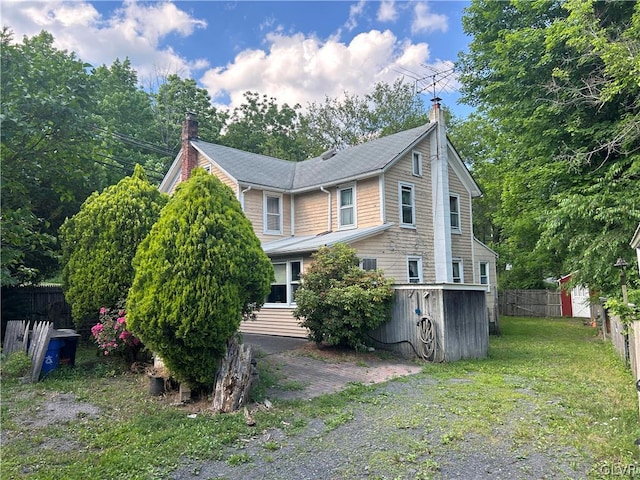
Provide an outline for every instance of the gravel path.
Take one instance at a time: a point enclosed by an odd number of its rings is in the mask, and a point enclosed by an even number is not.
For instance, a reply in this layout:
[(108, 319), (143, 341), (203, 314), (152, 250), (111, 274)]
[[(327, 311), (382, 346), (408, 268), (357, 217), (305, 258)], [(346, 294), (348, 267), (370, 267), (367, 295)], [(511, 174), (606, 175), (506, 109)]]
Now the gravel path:
[(284, 480), (329, 479), (492, 479), (544, 479), (587, 478), (588, 462), (580, 452), (554, 447), (553, 443), (529, 442), (512, 435), (522, 422), (538, 421), (536, 411), (524, 399), (508, 419), (503, 419), (487, 434), (466, 434), (450, 429), (457, 417), (456, 413), (448, 410), (435, 393), (469, 380), (435, 380), (420, 374), (376, 386), (363, 402), (349, 406), (337, 419), (311, 420), (302, 433), (288, 433), (286, 428), (261, 431), (258, 423), (255, 435), (223, 453), (221, 461), (189, 462), (169, 476), (175, 480), (200, 479), (273, 479)]

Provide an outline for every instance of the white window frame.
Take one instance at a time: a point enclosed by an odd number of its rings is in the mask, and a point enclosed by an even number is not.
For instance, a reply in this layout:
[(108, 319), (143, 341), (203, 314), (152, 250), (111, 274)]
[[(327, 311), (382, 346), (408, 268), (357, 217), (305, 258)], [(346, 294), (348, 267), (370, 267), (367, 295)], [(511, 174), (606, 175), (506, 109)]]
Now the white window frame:
[[(356, 185), (353, 184), (337, 188), (338, 220), (338, 229), (349, 229), (357, 227), (357, 220), (356, 215), (357, 211), (356, 206)], [(353, 223), (345, 224), (342, 223), (342, 211), (348, 209), (352, 209), (352, 213)], [(342, 204), (342, 192), (348, 190), (352, 190), (352, 204), (344, 206)]]
[[(409, 228), (416, 228), (416, 217), (415, 194), (415, 185), (411, 183), (399, 182), (398, 185), (398, 199), (399, 205), (400, 223), (400, 227)], [(404, 217), (403, 212), (404, 206), (402, 196), (403, 191), (404, 187), (410, 189), (411, 195), (411, 205), (412, 219), (411, 223), (404, 223)]]
[(212, 167), (211, 163), (207, 162), (207, 163), (202, 166), (202, 167), (207, 173), (211, 174), (212, 168)]
[[(456, 194), (450, 194), (450, 203), (449, 201), (450, 209), (449, 207), (450, 213), (450, 224), (452, 233), (458, 233), (458, 234), (462, 233), (461, 226), (460, 200), (460, 196)], [(455, 203), (458, 211), (451, 211), (451, 200), (455, 198)], [(457, 221), (457, 226), (454, 226), (453, 218), (455, 214)]]
[[(489, 262), (484, 261), (480, 261), (478, 265), (479, 265), (479, 282), (481, 285), (485, 285), (489, 288), (490, 283)], [(485, 270), (485, 274), (482, 273), (483, 265)], [(485, 282), (483, 282), (483, 277), (485, 280)]]
[(420, 152), (416, 151), (412, 151), (412, 155), (411, 159), (412, 163), (412, 173), (414, 176), (421, 177), (423, 176), (422, 159), (422, 155)]
[[(424, 283), (422, 257), (420, 256), (407, 256), (406, 266), (407, 270), (407, 282), (413, 284), (419, 284)], [(410, 273), (410, 262), (416, 261), (418, 272), (418, 277), (412, 277)], [(415, 279), (417, 281), (411, 281)]]
[[(455, 283), (464, 283), (464, 275), (463, 260), (460, 258), (453, 258), (452, 261), (452, 282)], [(454, 265), (456, 265), (457, 263), (458, 267), (459, 277), (454, 277)], [(458, 278), (458, 281), (456, 281), (456, 278)]]
[[(283, 235), (283, 195), (278, 193), (264, 192), (263, 195), (263, 218), (264, 234), (269, 235)], [(279, 219), (278, 226), (279, 228), (276, 230), (272, 230), (268, 228), (268, 219), (269, 215), (276, 215), (268, 212), (268, 198), (277, 198), (279, 204), (278, 221)]]
[[(265, 299), (265, 306), (286, 307), (291, 305), (295, 305), (294, 296), (294, 285), (300, 286), (301, 282), (300, 278), (293, 280), (292, 263), (299, 263), (299, 273), (302, 274), (303, 270), (303, 260), (301, 258), (297, 259), (272, 261), (273, 265), (285, 265), (286, 285), (286, 302), (268, 302), (270, 292)], [(272, 285), (277, 284), (274, 281)]]

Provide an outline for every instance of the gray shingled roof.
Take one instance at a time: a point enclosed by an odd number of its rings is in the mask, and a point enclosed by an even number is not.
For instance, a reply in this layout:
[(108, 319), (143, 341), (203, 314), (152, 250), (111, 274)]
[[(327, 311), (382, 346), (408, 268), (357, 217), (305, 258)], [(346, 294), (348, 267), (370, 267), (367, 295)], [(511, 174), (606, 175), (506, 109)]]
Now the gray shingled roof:
[(200, 141), (192, 141), (193, 145), (239, 182), (285, 190), (302, 190), (313, 187), (334, 184), (343, 180), (381, 172), (391, 163), (423, 137), (435, 124), (427, 124), (422, 126), (377, 139), (339, 151), (333, 156), (327, 159), (317, 157), (299, 162), (293, 162), (243, 151), (232, 148)]
[(267, 156), (244, 151), (233, 148), (197, 140), (191, 142), (197, 149), (212, 160), (231, 176), (240, 182), (266, 186), (274, 188), (288, 190), (292, 188), (296, 163), (289, 161)]
[(314, 252), (322, 246), (332, 246), (338, 243), (351, 243), (377, 235), (392, 227), (394, 223), (387, 223), (380, 225), (357, 229), (331, 232), (308, 236), (289, 237), (261, 244), (263, 249), (268, 255), (280, 255), (296, 253)]

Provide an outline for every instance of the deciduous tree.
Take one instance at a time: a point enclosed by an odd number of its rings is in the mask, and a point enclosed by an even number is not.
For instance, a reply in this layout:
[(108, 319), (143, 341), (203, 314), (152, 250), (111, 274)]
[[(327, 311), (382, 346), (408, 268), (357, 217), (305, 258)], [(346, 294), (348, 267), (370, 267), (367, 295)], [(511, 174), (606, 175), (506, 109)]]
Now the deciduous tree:
[(322, 247), (313, 257), (313, 262), (303, 275), (303, 282), (296, 292), (296, 308), (294, 312), (302, 327), (309, 329), (309, 338), (317, 343), (325, 342), (331, 345), (340, 345), (358, 348), (370, 343), (367, 334), (389, 318), (394, 295), (391, 280), (384, 277), (381, 271), (365, 271), (359, 267), (359, 261), (354, 249), (344, 244), (338, 244), (333, 247)]

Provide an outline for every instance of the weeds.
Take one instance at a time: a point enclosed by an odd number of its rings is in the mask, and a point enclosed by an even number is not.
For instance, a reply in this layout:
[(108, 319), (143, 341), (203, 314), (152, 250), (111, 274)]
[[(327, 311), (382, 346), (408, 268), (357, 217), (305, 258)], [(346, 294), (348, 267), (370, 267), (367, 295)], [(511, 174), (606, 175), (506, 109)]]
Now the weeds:
[[(271, 410), (254, 412), (261, 430), (277, 429), (283, 437), (263, 443), (255, 456), (238, 448), (239, 441), (256, 435), (241, 415), (213, 415), (205, 410), (190, 419), (186, 410), (148, 394), (144, 375), (131, 374), (119, 359), (96, 357), (94, 348), (79, 348), (75, 368), (61, 367), (38, 384), (23, 384), (11, 379), (3, 381), (1, 411), (3, 445), (0, 478), (166, 478), (187, 459), (200, 462), (218, 461), (230, 468), (249, 463), (281, 461), (282, 445), (294, 446), (313, 426), (319, 439), (340, 438), (355, 428), (358, 433), (352, 442), (365, 437), (373, 447), (366, 456), (340, 464), (353, 450), (352, 444), (336, 460), (333, 476), (354, 477), (366, 470), (369, 478), (434, 478), (451, 468), (446, 459), (453, 452), (460, 456), (469, 444), (483, 445), (490, 450), (498, 447), (519, 465), (522, 475), (535, 475), (525, 463), (540, 454), (558, 456), (577, 477), (586, 470), (593, 479), (640, 472), (635, 439), (639, 437), (637, 397), (631, 375), (609, 346), (598, 339), (592, 330), (575, 321), (516, 318), (502, 320), (502, 337), (491, 337), (489, 359), (445, 364), (426, 364), (420, 375), (392, 382), (388, 387), (351, 384), (342, 392), (305, 401), (275, 402)], [(46, 420), (43, 413), (64, 395), (73, 395), (76, 401), (97, 407), (99, 415), (80, 410), (72, 420)], [(277, 369), (259, 360), (261, 385), (275, 386), (282, 382)]]

